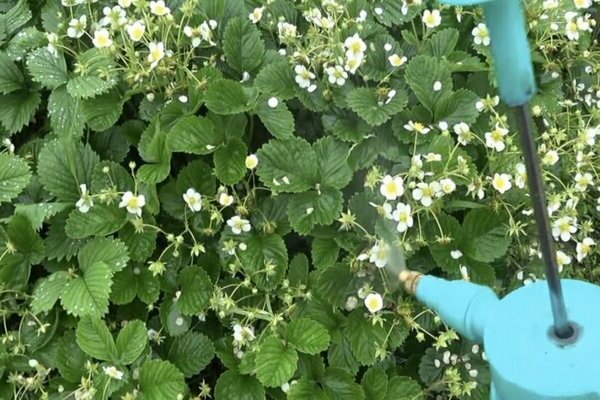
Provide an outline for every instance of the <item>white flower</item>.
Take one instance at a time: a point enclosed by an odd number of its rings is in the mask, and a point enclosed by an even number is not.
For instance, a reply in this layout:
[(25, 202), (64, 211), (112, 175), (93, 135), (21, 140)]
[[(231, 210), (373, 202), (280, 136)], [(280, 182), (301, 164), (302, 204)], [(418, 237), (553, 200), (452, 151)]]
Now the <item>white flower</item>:
[(87, 25), (87, 15), (82, 15), (79, 19), (75, 18), (69, 22), (69, 27), (67, 30), (67, 36), (71, 38), (79, 38), (83, 36), (85, 32)]
[(524, 164), (520, 163), (517, 163), (515, 167), (516, 172), (515, 175), (515, 183), (518, 188), (522, 189), (525, 187), (527, 180), (526, 168)]
[(486, 143), (486, 147), (491, 148), (499, 152), (503, 151), (506, 147), (504, 141), (505, 136), (508, 134), (508, 130), (498, 125), (496, 125), (494, 129), (490, 132), (486, 132), (485, 135)]
[(118, 4), (123, 8), (127, 8), (131, 6), (132, 2), (132, 0), (118, 0)]
[(355, 74), (358, 69), (361, 65), (364, 59), (364, 57), (362, 54), (358, 56), (353, 56), (347, 57), (344, 67), (345, 70), (352, 74)]
[(556, 164), (559, 160), (559, 156), (557, 151), (554, 150), (550, 150), (546, 152), (546, 153), (542, 158), (542, 162), (543, 164), (551, 166)]
[(254, 154), (250, 154), (252, 155), (248, 155), (245, 160), (245, 164), (246, 168), (251, 169), (255, 169), (258, 164), (258, 157)]
[(576, 257), (579, 262), (583, 260), (585, 257), (591, 253), (593, 249), (592, 249), (596, 244), (596, 243), (592, 238), (588, 237), (585, 237), (582, 242), (578, 243), (577, 244), (576, 249), (576, 253), (577, 253)]
[(583, 9), (591, 7), (592, 3), (592, 0), (573, 0), (573, 2), (576, 8), (579, 9)]
[(383, 241), (378, 242), (371, 248), (369, 261), (375, 264), (377, 268), (383, 268), (388, 262), (390, 254), (390, 246)]
[(267, 102), (267, 103), (270, 108), (276, 108), (278, 106), (279, 102), (279, 100), (275, 97), (270, 97)]
[(557, 219), (552, 225), (552, 234), (556, 240), (559, 236), (562, 241), (567, 242), (571, 239), (571, 235), (577, 232), (577, 223), (576, 219), (568, 216), (564, 216)]
[(30, 359), (28, 360), (28, 364), (31, 368), (35, 368), (39, 366), (39, 362), (35, 359)]
[(104, 7), (103, 12), (104, 16), (99, 22), (101, 26), (106, 26), (110, 24), (112, 27), (116, 27), (124, 25), (127, 22), (126, 13), (120, 6), (115, 6), (111, 8), (109, 7)]
[(245, 219), (243, 219), (239, 216), (238, 215), (231, 217), (227, 222), (227, 224), (231, 229), (233, 233), (238, 235), (242, 233), (243, 232), (248, 232), (251, 230), (251, 226), (249, 221)]
[(380, 193), (388, 200), (394, 200), (403, 195), (404, 191), (403, 181), (401, 177), (398, 176), (394, 177), (387, 175), (383, 179), (380, 188)]
[(359, 13), (359, 15), (356, 19), (356, 22), (362, 23), (362, 22), (366, 21), (368, 14), (365, 10), (361, 10)]
[(441, 90), (442, 88), (442, 83), (440, 81), (436, 81), (433, 86), (433, 90), (436, 91), (436, 92)]
[(58, 51), (56, 47), (59, 41), (58, 39), (58, 35), (54, 33), (46, 33), (46, 38), (48, 42), (47, 49), (52, 55), (57, 56), (58, 56)]
[(345, 304), (345, 308), (347, 311), (351, 311), (355, 309), (358, 304), (358, 302), (357, 298), (353, 296), (349, 296), (346, 300)]
[(377, 313), (379, 311), (383, 308), (383, 300), (382, 296), (378, 293), (370, 293), (365, 297), (364, 302), (365, 305), (368, 310), (373, 314)]
[(150, 4), (150, 12), (158, 16), (162, 16), (170, 14), (170, 9), (166, 6), (164, 1), (162, 0), (158, 0), (160, 1), (151, 1)]
[(441, 23), (441, 18), (440, 11), (438, 10), (429, 11), (431, 10), (425, 10), (423, 14), (422, 19), (423, 23), (429, 28), (434, 28), (440, 25)]
[(558, 266), (558, 271), (562, 273), (563, 266), (571, 264), (572, 259), (569, 255), (568, 257), (564, 252), (560, 250), (556, 252), (556, 259)]
[(442, 155), (438, 153), (435, 153), (431, 152), (427, 154), (424, 156), (426, 162), (438, 162), (442, 160)]
[(196, 212), (200, 211), (202, 207), (201, 196), (194, 188), (190, 188), (183, 194), (183, 198), (187, 205), (191, 210), (191, 211)]
[(92, 41), (93, 45), (97, 48), (106, 48), (111, 46), (112, 44), (112, 40), (110, 36), (110, 34), (107, 29), (103, 28), (94, 32), (94, 37)]
[(442, 192), (445, 194), (449, 194), (455, 191), (456, 189), (456, 185), (454, 181), (450, 178), (445, 178), (441, 180), (440, 179), (440, 184)]
[(559, 6), (559, 0), (544, 0), (542, 6), (544, 10), (548, 10), (558, 8)]
[(234, 201), (234, 197), (230, 195), (226, 192), (223, 192), (219, 194), (218, 200), (219, 204), (225, 207), (230, 206)]
[(81, 195), (80, 199), (76, 202), (76, 206), (81, 213), (87, 213), (94, 204), (92, 198), (89, 194), (86, 184), (81, 184), (80, 187)]
[(476, 45), (480, 45), (489, 46), (490, 42), (490, 38), (489, 33), (487, 26), (483, 23), (479, 23), (471, 32), (474, 38), (474, 42)]
[(298, 84), (300, 88), (306, 89), (310, 88), (312, 83), (311, 80), (316, 78), (315, 74), (310, 71), (303, 65), (299, 64), (295, 66), (294, 70), (296, 74), (295, 79), (296, 83)]
[(103, 370), (106, 375), (110, 377), (109, 378), (118, 380), (122, 380), (124, 373), (113, 366), (103, 366)]
[(142, 213), (142, 208), (145, 204), (145, 195), (135, 195), (130, 191), (126, 191), (122, 196), (121, 201), (119, 205), (120, 208), (126, 207), (127, 211), (132, 214), (134, 214), (140, 217)]
[(397, 231), (403, 233), (409, 228), (413, 226), (413, 220), (411, 206), (400, 202), (397, 205), (392, 215), (393, 219), (397, 222)]
[(589, 128), (585, 131), (584, 135), (584, 139), (585, 143), (589, 146), (594, 146), (595, 144), (595, 137), (600, 134), (600, 125), (599, 127), (593, 128)]
[(587, 190), (588, 185), (593, 185), (593, 178), (591, 174), (589, 173), (577, 173), (575, 177), (575, 188), (578, 190), (583, 192)]
[(418, 183), (416, 188), (413, 190), (412, 195), (415, 200), (420, 201), (423, 206), (427, 207), (431, 206), (434, 197), (439, 197), (441, 193), (441, 189), (440, 185), (436, 180), (428, 184), (423, 182)]
[(461, 145), (465, 145), (469, 144), (472, 140), (473, 138), (473, 134), (470, 129), (469, 125), (463, 122), (453, 125), (453, 129), (457, 136), (457, 140)]
[(415, 131), (421, 134), (425, 134), (429, 133), (431, 129), (419, 122), (413, 122), (412, 120), (406, 124), (405, 123), (404, 128), (409, 131)]
[(253, 341), (255, 339), (254, 328), (251, 326), (242, 326), (236, 323), (233, 328), (234, 345), (242, 345), (249, 342)]
[(78, 5), (83, 4), (84, 0), (61, 0), (61, 4), (66, 7), (73, 7)]
[(133, 23), (126, 26), (126, 30), (129, 37), (132, 41), (136, 42), (141, 40), (145, 32), (145, 26), (143, 22), (144, 21), (138, 20)]
[(345, 82), (348, 77), (348, 74), (341, 65), (337, 65), (335, 66), (327, 67), (326, 72), (328, 76), (328, 80), (330, 84), (336, 84), (339, 86), (344, 86)]
[(257, 7), (249, 14), (249, 18), (252, 23), (255, 24), (259, 22), (262, 19), (263, 15), (264, 7)]
[(450, 253), (452, 259), (456, 260), (462, 257), (463, 255), (463, 253), (459, 250), (452, 250)]
[(151, 63), (151, 69), (155, 68), (158, 64), (165, 56), (165, 50), (163, 42), (150, 42), (148, 45), (149, 53), (147, 58), (149, 63)]
[(501, 174), (496, 173), (492, 179), (492, 185), (498, 192), (502, 194), (511, 189), (512, 185), (511, 181), (512, 177), (508, 174), (503, 173)]
[(354, 35), (346, 38), (344, 42), (344, 47), (347, 49), (346, 54), (347, 57), (362, 57), (367, 48), (365, 43), (359, 36), (357, 32)]
[(286, 382), (280, 386), (280, 387), (282, 391), (282, 392), (286, 393), (288, 392), (290, 388), (290, 384), (287, 382)]
[(394, 67), (399, 67), (406, 63), (407, 59), (405, 56), (401, 57), (399, 55), (395, 54), (391, 55), (388, 58), (389, 63)]
[(476, 102), (476, 108), (479, 112), (486, 111), (491, 111), (495, 108), (494, 107), (498, 105), (500, 100), (498, 96), (490, 97), (488, 94), (485, 99), (482, 99)]
[(295, 38), (297, 35), (297, 28), (295, 25), (288, 23), (284, 21), (281, 21), (277, 23), (279, 39), (283, 41)]

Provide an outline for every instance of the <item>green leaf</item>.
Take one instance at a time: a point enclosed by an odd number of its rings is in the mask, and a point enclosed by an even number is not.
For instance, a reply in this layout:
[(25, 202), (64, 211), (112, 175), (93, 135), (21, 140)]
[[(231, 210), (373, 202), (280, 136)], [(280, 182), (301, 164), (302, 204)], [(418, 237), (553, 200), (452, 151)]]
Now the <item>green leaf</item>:
[(118, 356), (118, 351), (111, 333), (103, 320), (97, 317), (82, 317), (77, 326), (76, 335), (77, 343), (84, 352), (94, 358), (107, 361), (116, 361)]
[(299, 318), (297, 319), (293, 319), (286, 328), (286, 337), (289, 343), (299, 352), (310, 354), (317, 354), (325, 350), (329, 347), (330, 339), (329, 333), (325, 327), (316, 321), (306, 318)]
[(427, 54), (436, 57), (440, 58), (448, 56), (452, 53), (456, 46), (458, 42), (459, 38), (459, 34), (458, 30), (451, 28), (447, 28), (438, 31), (433, 34), (431, 38), (427, 42)]
[(74, 316), (102, 316), (108, 311), (109, 297), (111, 289), (113, 272), (111, 268), (103, 263), (96, 263), (84, 269), (81, 276), (72, 279), (65, 284), (63, 293), (60, 295), (62, 307), (70, 314)]
[(464, 253), (478, 261), (485, 262), (490, 262), (504, 255), (506, 252), (511, 242), (510, 238), (506, 236), (507, 230), (502, 219), (497, 215), (487, 209), (476, 209), (470, 211), (465, 218), (463, 225), (463, 245)]
[(298, 356), (295, 350), (290, 346), (284, 345), (281, 340), (274, 336), (269, 336), (263, 340), (259, 347), (255, 361), (256, 365), (255, 370), (256, 376), (263, 385), (269, 387), (277, 387), (289, 381), (293, 376), (297, 366)]
[(293, 136), (295, 128), (294, 118), (287, 106), (283, 101), (279, 101), (276, 107), (272, 107), (268, 105), (268, 96), (262, 96), (259, 101), (257, 106), (256, 113), (267, 129), (273, 136), (280, 139), (284, 139)]
[[(13, 60), (17, 61), (26, 58), (27, 53), (33, 49), (43, 46), (46, 41), (46, 35), (34, 27), (26, 27), (21, 29), (19, 33), (12, 38), (8, 44), (6, 51), (7, 55)], [(1, 21), (0, 25), (2, 25)]]
[(78, 260), (81, 266), (88, 266), (100, 262), (104, 263), (110, 267), (115, 272), (119, 271), (126, 267), (129, 260), (128, 250), (124, 243), (117, 239), (107, 238), (95, 238), (82, 247), (78, 255)]
[(140, 369), (139, 382), (139, 389), (138, 398), (141, 400), (155, 400), (176, 399), (179, 394), (183, 394), (186, 388), (183, 374), (172, 364), (166, 361), (158, 360), (149, 360), (144, 363)]
[(365, 393), (365, 398), (371, 400), (385, 400), (388, 389), (388, 378), (383, 368), (377, 366), (373, 366), (366, 371), (362, 377), (361, 384)]
[(348, 185), (352, 178), (353, 174), (349, 166), (347, 161), (350, 149), (347, 144), (338, 141), (334, 138), (329, 136), (320, 139), (313, 144), (313, 148), (317, 157), (318, 171), (318, 175), (321, 181), (321, 185), (338, 189), (342, 189)]
[(245, 92), (241, 84), (232, 80), (221, 79), (210, 84), (205, 95), (205, 102), (208, 109), (217, 114), (228, 115), (236, 114), (248, 111), (251, 109), (252, 105)]
[[(279, 284), (284, 277), (287, 268), (288, 260), (287, 248), (282, 237), (275, 234), (263, 235), (251, 234), (244, 242), (247, 246), (246, 250), (239, 253), (239, 257), (245, 271), (256, 284), (259, 289), (266, 290), (274, 288)], [(271, 273), (257, 272), (260, 270), (264, 271), (266, 264), (274, 265)]]
[(342, 194), (339, 190), (326, 188), (319, 191), (312, 190), (302, 193), (291, 195), (288, 205), (288, 213), (290, 222), (294, 230), (303, 235), (307, 234), (317, 225), (328, 225), (334, 221), (342, 210), (343, 202)]
[(46, 254), (49, 260), (53, 260), (62, 261), (63, 259), (67, 261), (71, 260), (77, 253), (80, 247), (85, 244), (85, 240), (69, 238), (65, 231), (66, 219), (69, 215), (65, 213), (61, 213), (60, 215), (52, 219), (49, 225), (46, 240)]
[(21, 90), (0, 96), (0, 123), (11, 135), (19, 131), (30, 122), (41, 102), (41, 97), (39, 92)]
[(211, 153), (224, 142), (224, 138), (220, 131), (216, 130), (213, 123), (207, 118), (195, 116), (188, 116), (178, 121), (171, 129), (167, 138), (167, 145), (173, 152), (182, 152), (201, 155)]
[(41, 229), (46, 220), (72, 206), (71, 204), (65, 203), (57, 203), (55, 202), (49, 203), (39, 202), (41, 203), (29, 204), (15, 204), (15, 215), (23, 215), (27, 217), (31, 223), (32, 228), (37, 231)]
[(178, 278), (181, 294), (177, 302), (178, 308), (183, 315), (196, 315), (204, 311), (209, 305), (213, 290), (212, 284), (208, 275), (204, 269), (198, 266), (188, 266), (181, 271)]
[(79, 142), (71, 140), (55, 140), (47, 143), (39, 154), (37, 170), (40, 181), (46, 190), (53, 196), (64, 202), (69, 202), (74, 204), (80, 197), (80, 193), (79, 184), (91, 184), (93, 172), (95, 167), (99, 161), (99, 157), (93, 152), (89, 145), (85, 146)]
[(276, 62), (264, 66), (257, 75), (254, 83), (257, 88), (263, 93), (269, 96), (272, 96), (284, 101), (295, 97), (295, 92), (294, 88), (296, 85), (293, 72), (290, 66), (284, 62)]
[(315, 237), (312, 242), (311, 249), (312, 262), (315, 267), (322, 270), (332, 266), (337, 261), (340, 248), (338, 244), (332, 239)]
[(65, 286), (69, 279), (67, 271), (57, 271), (49, 276), (38, 281), (33, 293), (33, 299), (31, 303), (32, 313), (37, 314), (51, 310), (63, 291)]
[(116, 85), (117, 81), (115, 78), (106, 80), (97, 76), (89, 76), (78, 76), (73, 78), (68, 81), (67, 86), (68, 93), (75, 98), (84, 99), (88, 99), (107, 92)]
[(186, 377), (190, 377), (199, 373), (208, 365), (215, 355), (215, 349), (211, 340), (203, 334), (190, 331), (183, 335), (172, 339), (166, 358), (176, 366), (179, 370), (183, 372)]
[(475, 93), (465, 89), (459, 89), (448, 98), (441, 102), (436, 110), (435, 118), (439, 121), (443, 121), (447, 123), (451, 126), (458, 123), (463, 122), (469, 124), (474, 123), (479, 114), (475, 106), (475, 105), (479, 98)]
[(64, 85), (52, 91), (48, 99), (48, 111), (51, 126), (59, 138), (80, 137), (83, 133), (84, 125), (85, 121), (82, 117), (81, 112), (81, 100), (73, 97), (68, 92)]
[(232, 370), (227, 370), (219, 376), (215, 388), (215, 398), (218, 399), (254, 400), (265, 400), (265, 392), (263, 387), (259, 381), (255, 377), (247, 375), (242, 375)]
[[(212, 174), (212, 170), (208, 164), (200, 160), (194, 160), (181, 169), (177, 177), (176, 185), (178, 194), (183, 195), (188, 188), (193, 188), (203, 195), (208, 196), (213, 196), (216, 192), (216, 183)], [(180, 197), (182, 201), (184, 200)]]
[[(447, 62), (436, 58), (424, 55), (420, 55), (411, 59), (407, 66), (405, 76), (407, 81), (420, 103), (432, 113), (435, 111), (439, 103), (448, 98), (452, 90), (452, 82), (450, 70)], [(432, 88), (436, 82), (440, 82), (442, 86), (440, 90), (436, 91)]]
[(101, 132), (106, 130), (113, 126), (118, 120), (121, 115), (123, 106), (123, 100), (121, 96), (117, 91), (114, 90), (90, 99), (86, 99), (81, 102), (81, 113), (91, 131)]
[(322, 118), (324, 128), (341, 140), (356, 143), (364, 142), (364, 140), (369, 134), (373, 128), (370, 126), (354, 112), (345, 110), (341, 115), (324, 115)]
[(16, 5), (9, 10), (4, 14), (2, 19), (5, 24), (7, 33), (11, 34), (25, 24), (32, 18), (32, 14), (29, 8), (27, 0), (19, 0)]
[(297, 137), (293, 137), (283, 140), (271, 140), (260, 149), (257, 153), (259, 161), (257, 173), (266, 186), (273, 190), (281, 192), (290, 192), (294, 193), (308, 190), (316, 183), (317, 175), (317, 158), (310, 144), (304, 139)]
[(328, 302), (333, 306), (342, 307), (350, 293), (353, 276), (350, 272), (348, 264), (343, 263), (338, 263), (322, 271), (318, 279), (318, 284), (317, 284), (319, 296)]
[(27, 59), (27, 67), (33, 81), (38, 82), (50, 89), (56, 88), (66, 83), (68, 79), (67, 65), (63, 53), (53, 54), (46, 48), (40, 48), (30, 53)]
[(136, 320), (132, 321), (129, 321), (119, 333), (116, 340), (116, 349), (120, 363), (128, 365), (134, 362), (142, 353), (146, 347), (148, 340), (148, 335), (145, 324), (141, 321)]
[(398, 68), (391, 65), (388, 58), (393, 54), (400, 56), (402, 56), (404, 52), (393, 37), (387, 34), (380, 34), (369, 41), (365, 56), (365, 62), (359, 67), (364, 76), (368, 76), (369, 80), (376, 81), (382, 81), (395, 72)]
[(35, 231), (32, 226), (31, 222), (25, 215), (19, 214), (13, 216), (10, 220), (6, 232), (9, 240), (17, 251), (23, 255), (25, 261), (30, 264), (35, 264), (39, 263), (44, 259), (45, 253), (44, 242)]
[(258, 30), (247, 18), (234, 18), (228, 22), (223, 35), (223, 50), (225, 54), (227, 63), (239, 73), (247, 72), (251, 73), (261, 65), (264, 59), (265, 53), (265, 47)]
[(390, 100), (388, 96), (379, 97), (372, 89), (361, 87), (352, 90), (347, 97), (347, 101), (350, 108), (366, 121), (369, 125), (378, 126), (386, 122), (393, 116), (403, 110), (406, 106), (408, 102), (408, 98), (406, 92), (401, 89), (395, 89), (395, 96)]
[(365, 396), (361, 386), (355, 382), (353, 378), (346, 370), (339, 368), (327, 368), (325, 375), (322, 379), (322, 385), (325, 392), (327, 394), (332, 398), (343, 400), (364, 400)]
[(396, 376), (389, 380), (388, 389), (388, 393), (384, 400), (424, 400), (423, 391), (419, 385), (419, 384), (414, 381), (410, 378), (405, 376)]
[(373, 325), (370, 320), (364, 317), (364, 308), (359, 307), (350, 314), (347, 324), (345, 332), (349, 342), (352, 352), (358, 361), (363, 365), (371, 365), (375, 363), (376, 359), (376, 350), (386, 341), (387, 332), (385, 328), (378, 324)]
[(343, 335), (339, 343), (333, 343), (330, 348), (328, 352), (328, 365), (332, 367), (339, 367), (345, 369), (349, 371), (354, 375), (359, 371), (360, 365), (354, 356), (351, 350), (348, 341)]
[(31, 173), (28, 165), (23, 159), (12, 154), (2, 153), (0, 156), (0, 203), (7, 202), (18, 196), (27, 185), (31, 178)]
[(131, 223), (126, 225), (121, 229), (119, 231), (119, 237), (125, 244), (129, 250), (129, 253), (132, 260), (140, 262), (146, 261), (152, 254), (156, 246), (156, 242), (158, 234), (156, 230), (148, 228), (146, 228), (141, 232), (136, 231), (136, 229)]
[(3, 52), (0, 52), (0, 94), (7, 94), (21, 89), (24, 87), (25, 81), (24, 77), (19, 68), (13, 62), (8, 55)]
[(239, 139), (233, 139), (224, 146), (219, 147), (214, 154), (215, 174), (223, 183), (230, 185), (238, 183), (244, 176), (246, 172), (245, 161), (247, 154), (247, 148), (245, 143)]
[(92, 236), (104, 236), (112, 234), (121, 229), (126, 224), (126, 212), (124, 208), (120, 208), (115, 204), (107, 205), (97, 204), (86, 213), (82, 213), (75, 208), (69, 215), (66, 225), (66, 232), (69, 237), (76, 239), (86, 238)]
[(455, 218), (443, 213), (437, 217), (437, 221), (432, 221), (427, 225), (426, 232), (429, 237), (439, 236), (439, 230), (438, 223), (444, 233), (444, 235), (452, 239), (449, 243), (432, 243), (429, 247), (431, 253), (437, 265), (447, 272), (458, 272), (460, 267), (460, 262), (450, 255), (452, 251), (461, 249), (460, 241), (465, 236), (459, 223)]
[(67, 381), (75, 384), (79, 384), (83, 375), (85, 372), (85, 365), (89, 358), (80, 348), (77, 344), (74, 331), (70, 330), (66, 332), (66, 334), (59, 339), (57, 341), (60, 351), (57, 352), (56, 360), (56, 364), (61, 377)]

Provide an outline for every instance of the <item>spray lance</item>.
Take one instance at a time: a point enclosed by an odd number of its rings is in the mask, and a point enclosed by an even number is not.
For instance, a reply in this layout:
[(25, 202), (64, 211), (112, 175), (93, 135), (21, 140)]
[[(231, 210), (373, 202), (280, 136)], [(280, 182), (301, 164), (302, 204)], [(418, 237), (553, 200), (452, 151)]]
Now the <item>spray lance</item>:
[(548, 399), (579, 400), (600, 399), (600, 374), (597, 367), (600, 359), (600, 287), (578, 280), (560, 280), (553, 243), (549, 227), (545, 197), (538, 158), (532, 134), (528, 103), (535, 91), (535, 83), (523, 12), (520, 0), (440, 0), (449, 5), (482, 5), (489, 32), (501, 99), (508, 105), (516, 108), (520, 129), (521, 145), (525, 160), (529, 188), (546, 275), (546, 282), (540, 281), (518, 289), (501, 299), (489, 288), (464, 281), (449, 281), (405, 269), (398, 276), (405, 289), (428, 307), (435, 310), (445, 322), (470, 340), (484, 344), (492, 373), (491, 399), (496, 400), (544, 400)]

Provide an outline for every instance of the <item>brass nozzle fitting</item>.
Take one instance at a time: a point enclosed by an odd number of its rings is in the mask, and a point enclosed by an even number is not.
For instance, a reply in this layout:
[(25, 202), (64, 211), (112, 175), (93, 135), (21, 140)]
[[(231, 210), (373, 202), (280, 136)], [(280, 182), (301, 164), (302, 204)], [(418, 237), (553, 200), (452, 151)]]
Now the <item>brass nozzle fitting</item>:
[(414, 271), (405, 270), (399, 273), (399, 279), (403, 286), (406, 291), (411, 294), (415, 294), (420, 279), (423, 275), (422, 273)]

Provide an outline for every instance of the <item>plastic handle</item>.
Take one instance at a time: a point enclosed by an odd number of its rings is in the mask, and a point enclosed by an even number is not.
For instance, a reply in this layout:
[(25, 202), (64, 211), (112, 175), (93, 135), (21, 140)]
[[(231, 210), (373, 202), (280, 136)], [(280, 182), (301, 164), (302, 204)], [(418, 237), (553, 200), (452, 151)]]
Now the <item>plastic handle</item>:
[(471, 5), (480, 4), (483, 8), (486, 22), (489, 32), (495, 71), (502, 100), (510, 106), (519, 106), (527, 103), (536, 91), (536, 87), (532, 64), (530, 48), (525, 27), (525, 20), (520, 0), (442, 0), (442, 3), (453, 5)]

